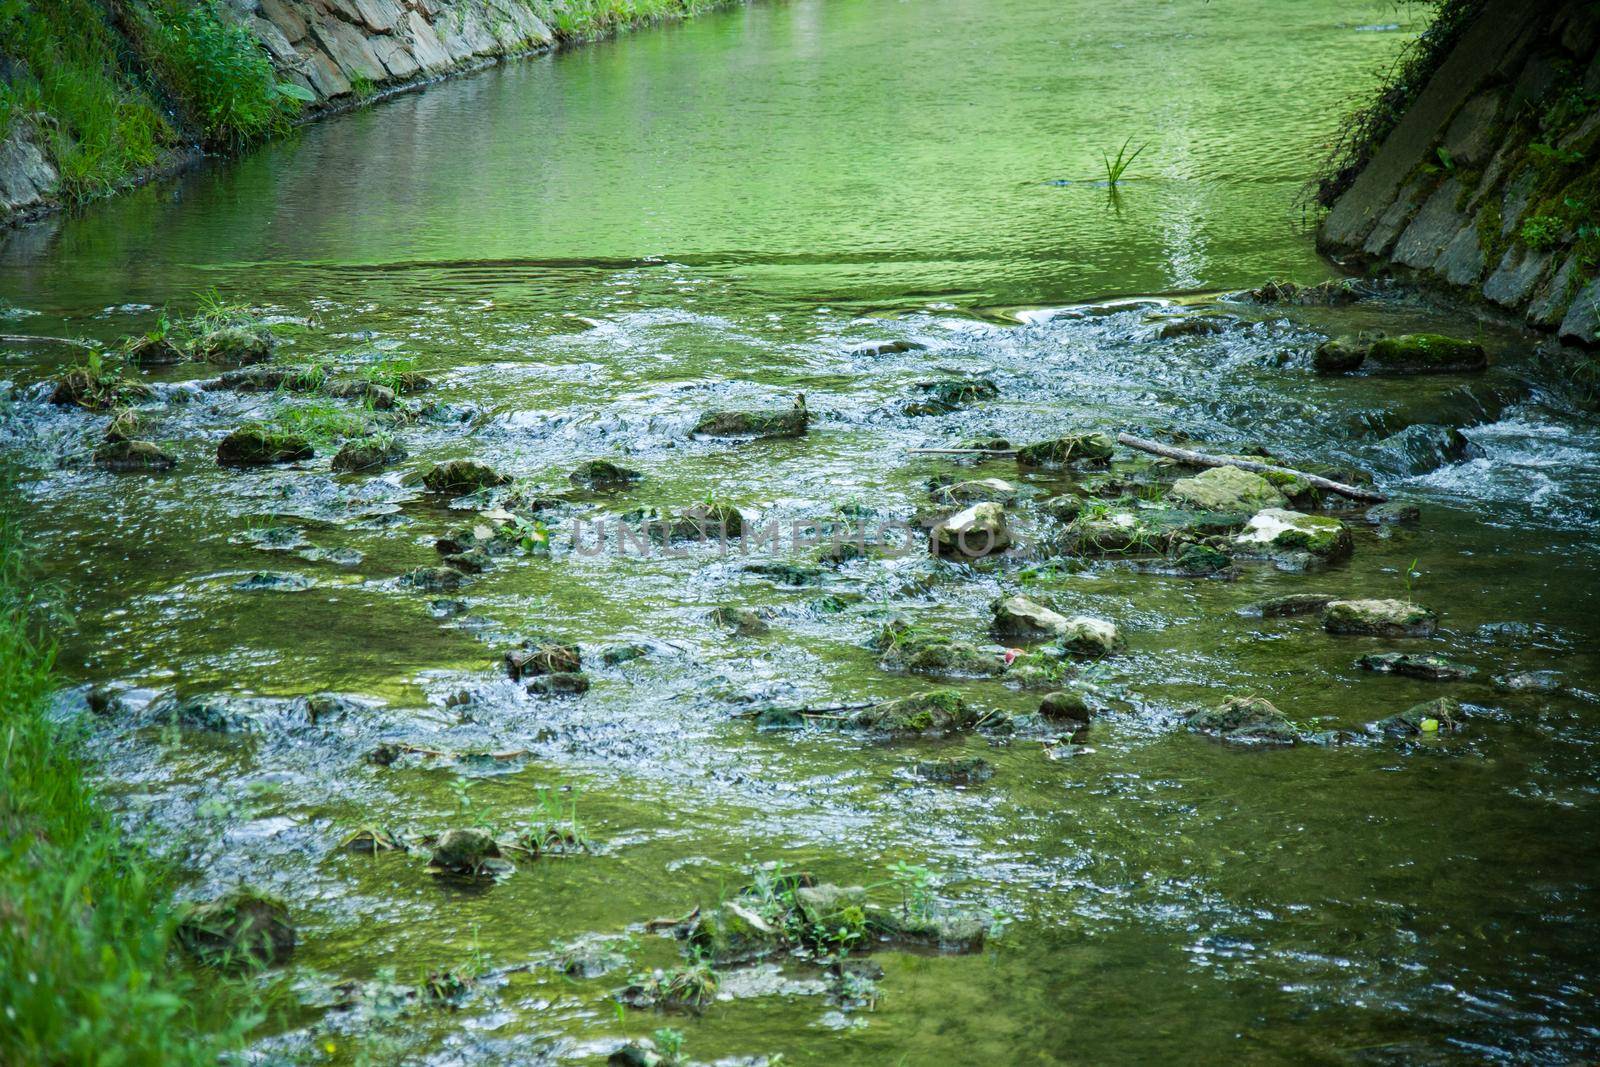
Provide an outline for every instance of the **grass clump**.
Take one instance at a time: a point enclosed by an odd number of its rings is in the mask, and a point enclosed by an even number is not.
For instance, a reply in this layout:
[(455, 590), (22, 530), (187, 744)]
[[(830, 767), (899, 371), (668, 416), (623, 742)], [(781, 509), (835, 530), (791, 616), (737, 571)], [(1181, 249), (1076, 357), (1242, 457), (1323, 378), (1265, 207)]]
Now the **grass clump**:
[(645, 23), (691, 17), (719, 6), (721, 0), (536, 0), (531, 5), (535, 13), (554, 30), (559, 40), (579, 40), (593, 38)]
[(237, 148), (272, 134), (288, 131), (304, 102), (314, 99), (309, 92), (291, 83), (279, 83), (269, 58), (250, 31), (225, 17), (219, 0), (154, 0), (136, 9), (143, 53), (183, 102), (184, 109), (210, 147)]
[[(222, 1025), (216, 1005), (173, 965), (170, 948), (176, 920), (165, 871), (119, 831), (83, 775), (72, 728), (53, 720), (47, 709), (55, 650), (39, 626), (38, 586), (27, 582), (14, 515), (0, 513), (0, 706), (5, 709), (0, 742), (0, 897), (5, 914), (0, 937), (0, 1063), (144, 1064), (213, 1065), (258, 1019), (252, 1015), (235, 1015)], [(0, 499), (16, 499), (8, 484)]]
[(1131, 142), (1131, 134), (1119, 149), (1114, 158), (1102, 151), (1102, 159), (1108, 185), (1113, 187), (1117, 185), (1128, 168), (1141, 153), (1147, 148), (1147, 144), (1141, 144), (1130, 153), (1128, 149)]
[(119, 38), (108, 23), (103, 8), (91, 0), (0, 0), (0, 54), (11, 60), (7, 77), (0, 81), (0, 138), (9, 137), (22, 122), (32, 124), (40, 144), (58, 167), (62, 194), (70, 201), (108, 192), (130, 173), (157, 163), (163, 150), (176, 141), (176, 135), (155, 102), (118, 61)]

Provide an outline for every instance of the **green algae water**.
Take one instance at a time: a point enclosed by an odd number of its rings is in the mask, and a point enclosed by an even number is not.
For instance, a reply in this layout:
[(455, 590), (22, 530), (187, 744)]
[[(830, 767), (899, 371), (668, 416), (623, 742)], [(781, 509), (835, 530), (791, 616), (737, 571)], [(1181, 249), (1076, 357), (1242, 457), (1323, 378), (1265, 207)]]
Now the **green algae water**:
[[(198, 387), (217, 367), (152, 367), (144, 431), (178, 459), (168, 474), (108, 474), (85, 462), (109, 418), (48, 405), (46, 379), (74, 357), (58, 345), (10, 345), (0, 449), (21, 468), (31, 533), (63, 603), (64, 712), (95, 703), (90, 745), (125, 823), (182, 863), (197, 900), (245, 881), (283, 897), (300, 934), (293, 957), (260, 979), (290, 1010), (259, 1037), (264, 1062), (601, 1063), (626, 1040), (673, 1027), (694, 1062), (821, 1064), (1572, 1060), (1599, 1055), (1596, 776), (1600, 432), (1543, 389), (1530, 337), (1387, 290), (1342, 307), (1267, 304), (1218, 296), (1278, 277), (1324, 280), (1300, 197), (1343, 113), (1420, 26), (1388, 4), (793, 0), (511, 64), (326, 122), (237, 162), (9, 235), (0, 253), (8, 332), (116, 340), (215, 290), (278, 323), (280, 360), (415, 369), (435, 382), (402, 417), (378, 411), (411, 458), (374, 474), (336, 473), (327, 439), (310, 461), (249, 471), (218, 468), (216, 442), (242, 422), (318, 405), (308, 396)], [(1125, 454), (1108, 471), (1023, 469), (1009, 456), (967, 458), (911, 450), (1084, 431), (1181, 432), (1224, 454), (1264, 445), (1290, 463), (1366, 471), (1420, 520), (1373, 526), (1348, 507), (1353, 556), (1319, 571), (1245, 561), (1218, 577), (1053, 553), (1046, 498), (1146, 499), (1159, 469)], [(722, 967), (717, 995), (696, 1012), (618, 1007), (633, 975), (683, 963), (682, 946), (650, 921), (715, 907), (771, 861), (898, 902), (925, 869), (937, 900), (994, 918), (981, 950), (954, 954), (865, 939), (850, 954), (882, 968), (867, 994), (792, 952)], [(584, 552), (574, 526), (714, 499), (790, 531), (855, 521), (911, 524), (940, 483), (991, 477), (1018, 485), (1022, 551), (978, 564), (891, 554), (818, 567), (811, 545)], [(1082, 669), (1097, 717), (1076, 740), (1028, 723), (1042, 696), (1000, 678), (887, 672), (868, 645), (888, 618), (970, 642), (998, 661), (990, 604), (1014, 593), (1117, 623), (1127, 649)], [(460, 881), (428, 871), (428, 848), (360, 853), (343, 845), (362, 830), (419, 840), (457, 826), (511, 830), (556, 810), (578, 820), (589, 851), (519, 860), (503, 880)], [(853, 707), (941, 686), (1020, 727), (889, 742), (832, 729), (756, 730), (757, 709)], [(1366, 329), (1466, 335), (1489, 350), (1488, 372), (1409, 379), (1314, 377), (1309, 354), (1324, 337)], [(421, 592), (402, 577), (438, 561), (437, 539), (542, 495), (550, 550), (508, 552), (457, 590)], [(1334, 637), (1310, 617), (1261, 618), (1249, 606), (1292, 593), (1412, 599), (1440, 613), (1432, 639)], [(1232, 695), (1265, 696), (1306, 731), (1345, 732), (1338, 744), (1240, 749), (1185, 730), (1185, 715)], [(530, 696), (500, 663), (523, 640), (576, 642), (591, 686), (579, 697)], [(813, 420), (806, 436), (734, 444), (689, 433), (707, 409), (788, 409), (801, 392)], [(424, 491), (422, 472), (448, 458), (476, 458), (518, 480), (512, 488), (460, 499)], [(1360, 670), (1359, 657), (1388, 650), (1441, 652), (1474, 672), (1444, 683)], [(1367, 726), (1441, 695), (1461, 702), (1463, 730), (1393, 739)], [(986, 378), (999, 395), (941, 413), (907, 414), (924, 381)], [(179, 729), (161, 711), (196, 695), (226, 698), (236, 729)], [(643, 474), (617, 492), (574, 488), (568, 474), (595, 457)], [(929, 780), (918, 764), (974, 756), (993, 772), (957, 786)], [(1148, 146), (1114, 191), (1100, 161), (1125, 143)], [(754, 612), (761, 624), (730, 633), (717, 608)]]

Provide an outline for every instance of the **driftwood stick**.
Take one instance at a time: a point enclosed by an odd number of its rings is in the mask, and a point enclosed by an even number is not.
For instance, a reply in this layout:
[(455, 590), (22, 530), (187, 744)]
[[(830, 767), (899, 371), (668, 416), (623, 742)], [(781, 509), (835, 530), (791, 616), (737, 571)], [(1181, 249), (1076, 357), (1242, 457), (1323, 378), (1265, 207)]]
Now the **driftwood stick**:
[(1300, 478), (1317, 488), (1359, 501), (1378, 503), (1386, 502), (1388, 497), (1380, 493), (1278, 465), (1240, 459), (1218, 457), (1141, 438), (1125, 433), (1119, 433), (1116, 440), (1127, 447), (1193, 465), (1208, 467), (1221, 467), (1230, 466), (1257, 473), (1284, 473)]
[(26, 335), (0, 334), (0, 343), (13, 344), (47, 343), (63, 345), (87, 349), (94, 348), (93, 344), (78, 339), (41, 335)]
[(972, 455), (1013, 456), (1017, 454), (1017, 449), (948, 448), (916, 448), (908, 450), (911, 455)]

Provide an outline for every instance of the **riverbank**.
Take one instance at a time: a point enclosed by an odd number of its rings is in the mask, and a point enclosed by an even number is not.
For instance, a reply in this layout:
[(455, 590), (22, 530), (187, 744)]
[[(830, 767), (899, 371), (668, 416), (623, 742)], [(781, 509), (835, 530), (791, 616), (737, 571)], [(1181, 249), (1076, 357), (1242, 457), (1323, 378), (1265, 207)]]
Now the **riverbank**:
[(28, 5), (0, 16), (0, 226), (26, 221), (181, 171), (208, 156), (231, 154), (312, 121), (512, 58), (593, 40), (647, 24), (692, 16), (722, 5), (719, 0), (349, 0), (317, 5), (309, 0), (249, 0), (242, 4), (147, 0), (112, 5), (100, 0), (65, 0), (56, 5)]
[[(176, 965), (169, 950), (177, 918), (166, 868), (158, 865), (117, 826), (86, 779), (79, 757), (78, 726), (51, 716), (50, 693), (62, 683), (53, 671), (55, 645), (45, 634), (41, 618), (51, 610), (29, 579), (15, 518), (0, 514), (0, 706), (6, 710), (0, 744), (0, 913), (0, 1004), (0, 1060), (10, 1063), (117, 1063), (214, 1064), (220, 1051), (237, 1046), (256, 1017), (230, 1014), (223, 1006), (229, 984), (212, 983), (204, 992)], [(18, 500), (7, 476), (4, 498)]]

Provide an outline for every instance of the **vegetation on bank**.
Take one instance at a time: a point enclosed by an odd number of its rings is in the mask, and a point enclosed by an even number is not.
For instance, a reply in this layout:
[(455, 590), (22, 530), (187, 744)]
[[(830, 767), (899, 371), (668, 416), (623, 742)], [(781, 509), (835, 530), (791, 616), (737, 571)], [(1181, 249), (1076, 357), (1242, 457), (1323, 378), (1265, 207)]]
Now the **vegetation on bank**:
[[(176, 919), (166, 872), (117, 828), (84, 778), (72, 725), (54, 721), (47, 711), (55, 650), (41, 629), (39, 589), (27, 580), (14, 516), (0, 513), (0, 747), (0, 983), (0, 1062), (54, 1064), (214, 1064), (220, 1051), (236, 1045), (253, 1018), (225, 1013), (212, 993), (200, 997), (198, 988), (175, 964), (169, 952)], [(0, 498), (15, 499), (8, 483)]]
[(1331, 151), (1315, 190), (1316, 202), (1329, 208), (1355, 179), (1413, 103), (1464, 32), (1484, 7), (1488, 0), (1410, 0), (1433, 9), (1429, 26), (1401, 53), (1370, 100), (1353, 110), (1342, 126), (1342, 134)]

